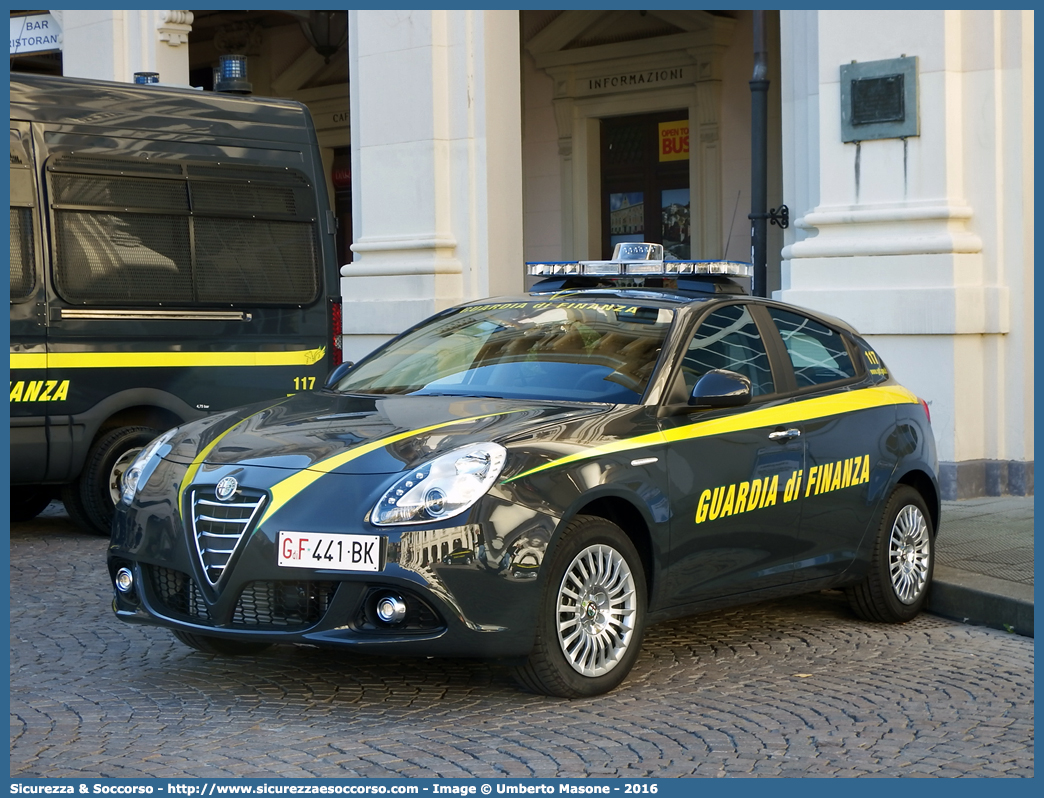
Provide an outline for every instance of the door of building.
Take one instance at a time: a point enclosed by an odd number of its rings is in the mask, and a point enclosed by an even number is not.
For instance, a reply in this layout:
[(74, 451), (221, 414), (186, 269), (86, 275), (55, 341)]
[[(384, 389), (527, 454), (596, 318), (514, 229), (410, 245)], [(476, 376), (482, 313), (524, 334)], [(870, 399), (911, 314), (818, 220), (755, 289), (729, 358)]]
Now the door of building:
[(652, 114), (601, 119), (601, 184), (602, 242), (603, 258), (611, 257), (615, 244), (628, 241), (647, 241), (664, 244), (665, 258), (682, 260), (692, 258), (688, 110), (683, 109)]

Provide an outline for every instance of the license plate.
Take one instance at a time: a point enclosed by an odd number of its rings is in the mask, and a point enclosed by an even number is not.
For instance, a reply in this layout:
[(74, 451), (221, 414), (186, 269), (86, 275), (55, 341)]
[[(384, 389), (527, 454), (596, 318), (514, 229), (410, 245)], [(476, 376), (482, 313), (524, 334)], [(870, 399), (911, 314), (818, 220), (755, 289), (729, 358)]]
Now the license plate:
[(309, 533), (303, 532), (281, 531), (279, 535), (278, 566), (351, 571), (377, 572), (382, 569), (381, 536), (373, 535)]

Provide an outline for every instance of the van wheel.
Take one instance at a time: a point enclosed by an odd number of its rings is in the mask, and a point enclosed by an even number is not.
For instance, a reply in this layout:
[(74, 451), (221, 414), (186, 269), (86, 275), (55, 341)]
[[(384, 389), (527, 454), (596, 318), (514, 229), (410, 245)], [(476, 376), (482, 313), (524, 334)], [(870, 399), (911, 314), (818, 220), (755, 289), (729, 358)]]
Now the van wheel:
[(54, 496), (51, 489), (43, 487), (19, 486), (12, 486), (10, 506), (10, 521), (15, 522), (23, 522), (30, 521), (41, 513), (49, 504)]
[(80, 492), (80, 482), (74, 482), (61, 486), (60, 497), (71, 522), (82, 530), (95, 533), (82, 499)]
[(203, 653), (226, 656), (251, 655), (260, 653), (271, 647), (272, 643), (254, 641), (236, 640), (192, 633), (180, 630), (171, 630), (174, 637), (185, 645)]
[[(162, 432), (145, 426), (118, 428), (105, 433), (95, 442), (90, 451), (83, 471), (78, 481), (79, 495), (86, 522), (85, 528), (93, 534), (109, 536), (116, 504), (120, 501), (120, 483), (123, 473), (146, 445)], [(79, 520), (71, 510), (70, 517), (79, 524)]]

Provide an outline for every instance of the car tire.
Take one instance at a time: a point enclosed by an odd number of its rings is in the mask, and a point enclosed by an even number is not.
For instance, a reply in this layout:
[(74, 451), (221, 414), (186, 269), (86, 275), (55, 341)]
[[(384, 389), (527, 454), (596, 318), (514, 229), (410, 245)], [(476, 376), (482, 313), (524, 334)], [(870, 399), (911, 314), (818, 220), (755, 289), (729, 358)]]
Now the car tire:
[(864, 620), (879, 622), (899, 623), (908, 621), (918, 615), (926, 603), (934, 568), (934, 532), (930, 514), (922, 496), (910, 486), (900, 484), (889, 497), (878, 531), (869, 572), (862, 582), (846, 589), (846, 594), (853, 611)]
[(95, 442), (88, 454), (87, 460), (77, 483), (85, 524), (70, 511), (71, 518), (92, 533), (105, 536), (109, 536), (116, 504), (119, 500), (120, 480), (122, 474), (141, 450), (162, 432), (148, 427), (137, 426), (118, 428), (102, 434)]
[(202, 653), (223, 656), (245, 656), (259, 654), (270, 648), (273, 644), (266, 642), (236, 640), (192, 633), (180, 630), (171, 630), (174, 637), (184, 644)]
[(642, 562), (632, 542), (618, 526), (604, 519), (591, 516), (578, 516), (567, 525), (550, 559), (540, 601), (535, 643), (527, 661), (513, 670), (515, 678), (523, 688), (538, 693), (567, 698), (595, 696), (612, 690), (626, 678), (640, 652), (646, 613), (646, 580)]
[(49, 505), (53, 497), (53, 492), (50, 488), (29, 486), (13, 486), (11, 487), (10, 506), (10, 521), (15, 522), (25, 522), (34, 519)]

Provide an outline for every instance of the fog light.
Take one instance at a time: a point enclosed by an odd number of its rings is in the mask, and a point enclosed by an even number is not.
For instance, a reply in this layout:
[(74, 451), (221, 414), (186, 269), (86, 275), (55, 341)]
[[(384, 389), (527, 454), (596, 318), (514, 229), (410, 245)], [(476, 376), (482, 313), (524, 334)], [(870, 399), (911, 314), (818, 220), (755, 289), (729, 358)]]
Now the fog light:
[(134, 589), (134, 577), (132, 571), (126, 567), (122, 567), (116, 572), (115, 579), (115, 586), (122, 594), (130, 594)]
[(399, 596), (388, 594), (377, 600), (376, 607), (376, 615), (383, 623), (390, 624), (400, 623), (405, 617), (407, 608), (404, 602)]

